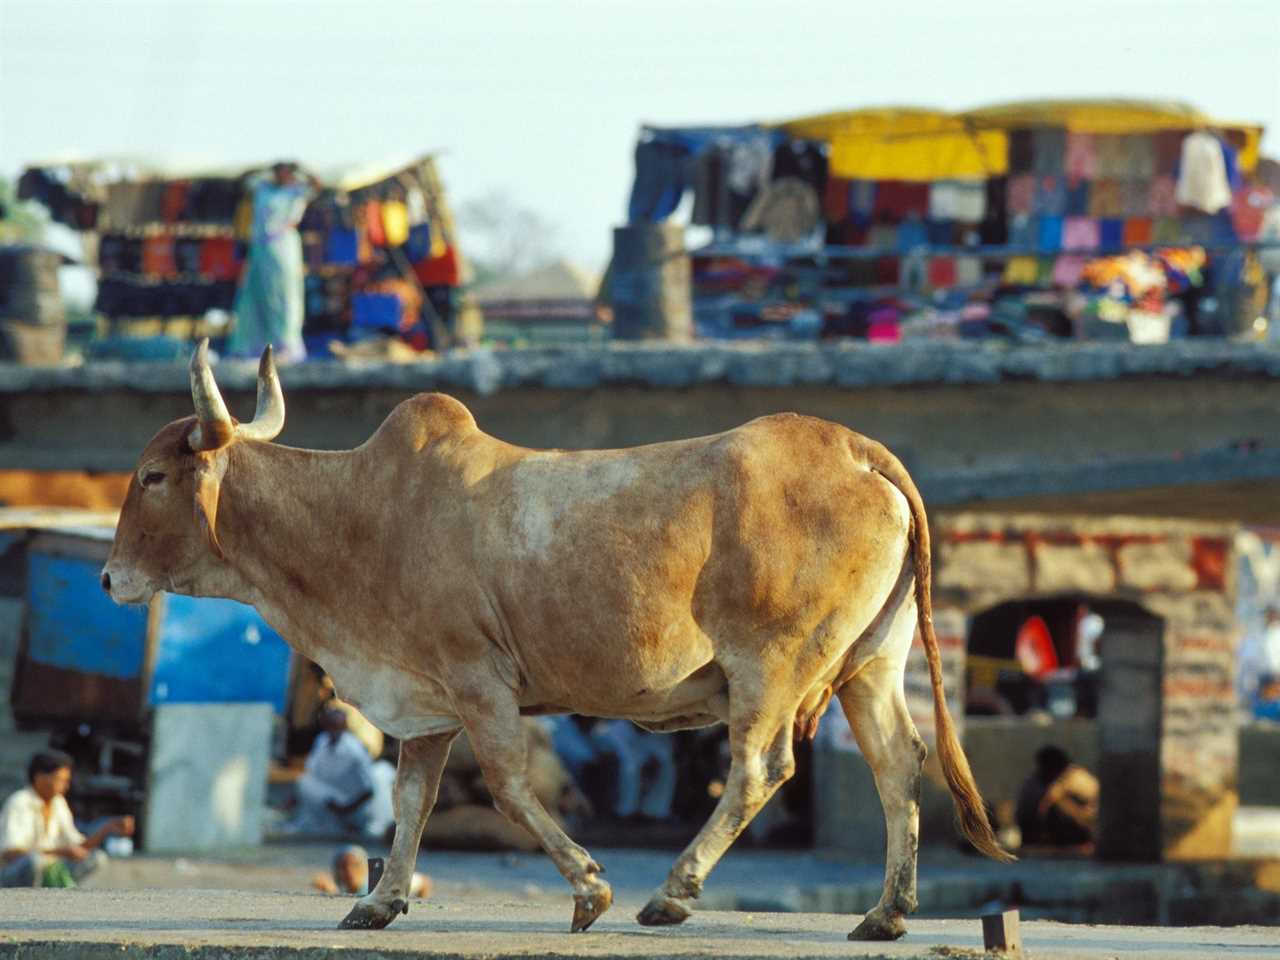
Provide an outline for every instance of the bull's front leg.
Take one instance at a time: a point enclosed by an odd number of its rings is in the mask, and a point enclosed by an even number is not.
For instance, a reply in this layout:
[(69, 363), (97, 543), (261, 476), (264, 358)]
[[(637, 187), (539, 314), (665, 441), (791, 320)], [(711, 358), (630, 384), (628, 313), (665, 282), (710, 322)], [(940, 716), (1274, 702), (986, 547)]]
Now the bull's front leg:
[(346, 929), (380, 929), (386, 926), (399, 914), (407, 912), (407, 904), (422, 833), (436, 800), (441, 776), (453, 741), (459, 731), (444, 733), (401, 742), (393, 798), (396, 825), (392, 848), (383, 874), (375, 888), (357, 902), (339, 926)]
[(612, 905), (612, 889), (600, 876), (604, 870), (584, 849), (569, 838), (538, 800), (527, 780), (527, 742), (516, 699), (509, 689), (493, 678), (485, 678), (459, 694), (460, 712), (478, 762), (498, 809), (512, 821), (528, 830), (537, 840), (571, 886), (574, 894), (574, 909), (570, 932), (583, 932)]

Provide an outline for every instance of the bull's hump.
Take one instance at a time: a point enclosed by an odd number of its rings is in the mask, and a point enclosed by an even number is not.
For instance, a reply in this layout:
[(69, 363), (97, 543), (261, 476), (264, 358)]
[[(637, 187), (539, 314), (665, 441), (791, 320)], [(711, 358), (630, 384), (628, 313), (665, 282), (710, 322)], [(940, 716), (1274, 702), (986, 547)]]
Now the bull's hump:
[(415, 450), (421, 450), (433, 442), (446, 437), (475, 433), (479, 430), (473, 416), (466, 406), (454, 398), (441, 393), (422, 393), (402, 402), (390, 414), (380, 430), (390, 432), (406, 442)]

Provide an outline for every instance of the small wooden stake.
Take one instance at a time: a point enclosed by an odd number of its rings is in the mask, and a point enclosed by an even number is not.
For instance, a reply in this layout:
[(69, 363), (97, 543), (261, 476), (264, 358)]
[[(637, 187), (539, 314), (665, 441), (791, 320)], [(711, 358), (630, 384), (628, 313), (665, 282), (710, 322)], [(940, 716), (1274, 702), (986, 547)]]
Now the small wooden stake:
[(982, 917), (985, 950), (1005, 955), (1012, 958), (1020, 958), (1024, 957), (1019, 924), (1019, 913), (1017, 909), (995, 914), (989, 914)]

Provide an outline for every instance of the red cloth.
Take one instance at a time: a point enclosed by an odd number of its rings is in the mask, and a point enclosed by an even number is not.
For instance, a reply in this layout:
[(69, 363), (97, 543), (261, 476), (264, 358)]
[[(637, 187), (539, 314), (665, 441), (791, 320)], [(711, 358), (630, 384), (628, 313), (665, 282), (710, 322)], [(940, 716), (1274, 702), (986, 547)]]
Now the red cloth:
[(457, 286), (460, 281), (459, 263), (455, 249), (451, 246), (447, 246), (444, 253), (437, 257), (428, 258), (418, 262), (414, 268), (416, 275), (423, 286)]
[(187, 197), (190, 187), (190, 181), (185, 180), (171, 181), (166, 187), (161, 207), (163, 221), (170, 223), (180, 221), (186, 206)]
[(242, 266), (236, 255), (236, 247), (234, 237), (211, 237), (205, 239), (201, 245), (199, 267), (202, 276), (216, 280), (234, 280), (238, 278)]
[(931, 288), (947, 288), (955, 286), (957, 281), (957, 273), (956, 258), (943, 256), (930, 258), (928, 266), (928, 283)]
[(1036, 614), (1024, 622), (1018, 632), (1015, 642), (1015, 655), (1026, 673), (1038, 679), (1042, 678), (1058, 668), (1058, 658), (1051, 634), (1043, 618)]
[(1271, 190), (1261, 186), (1248, 186), (1234, 191), (1229, 213), (1237, 235), (1243, 241), (1252, 241), (1257, 239), (1260, 232), (1264, 213), (1274, 203), (1275, 197)]
[(889, 286), (898, 285), (900, 277), (900, 259), (895, 256), (876, 257), (873, 268), (875, 284)]
[(166, 234), (156, 234), (145, 238), (142, 253), (142, 263), (143, 273), (158, 277), (170, 277), (176, 275), (177, 271), (173, 236)]
[(386, 245), (386, 237), (380, 202), (370, 201), (364, 205), (364, 213), (366, 234), (370, 243), (374, 246), (381, 247)]
[(825, 220), (829, 223), (841, 223), (849, 214), (850, 181), (844, 178), (829, 176), (824, 191), (822, 208)]
[(1127, 246), (1143, 246), (1150, 245), (1153, 241), (1153, 222), (1151, 218), (1141, 217), (1125, 219), (1123, 231), (1123, 243)]
[(877, 182), (873, 212), (874, 219), (879, 222), (896, 223), (908, 218), (914, 214), (922, 219), (928, 215), (930, 184), (902, 181), (888, 180)]

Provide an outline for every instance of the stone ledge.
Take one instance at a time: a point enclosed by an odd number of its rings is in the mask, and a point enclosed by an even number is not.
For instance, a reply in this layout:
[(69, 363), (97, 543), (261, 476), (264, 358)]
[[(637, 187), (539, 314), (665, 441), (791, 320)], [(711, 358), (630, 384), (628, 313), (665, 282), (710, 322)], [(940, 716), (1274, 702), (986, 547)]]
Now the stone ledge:
[[(612, 344), (604, 347), (540, 348), (456, 352), (410, 364), (322, 361), (284, 368), (281, 377), (287, 390), (461, 390), (486, 395), (513, 389), (588, 390), (606, 386), (675, 389), (714, 384), (758, 388), (832, 386), (845, 389), (918, 385), (973, 385), (1006, 382), (1069, 383), (1151, 378), (1221, 377), (1280, 380), (1280, 345), (1219, 341), (1182, 341), (1153, 347), (1124, 344), (1067, 343), (1031, 347), (988, 343), (918, 343), (888, 346), (853, 343), (811, 344)], [(188, 374), (183, 364), (104, 361), (75, 367), (45, 368), (0, 364), (0, 393), (73, 390), (97, 392), (123, 389), (159, 393), (186, 391)], [(253, 390), (256, 364), (230, 360), (218, 365), (218, 380), (228, 390)]]

